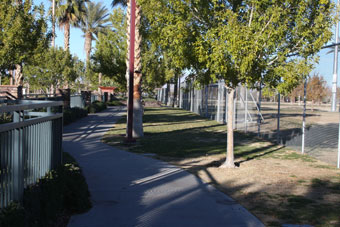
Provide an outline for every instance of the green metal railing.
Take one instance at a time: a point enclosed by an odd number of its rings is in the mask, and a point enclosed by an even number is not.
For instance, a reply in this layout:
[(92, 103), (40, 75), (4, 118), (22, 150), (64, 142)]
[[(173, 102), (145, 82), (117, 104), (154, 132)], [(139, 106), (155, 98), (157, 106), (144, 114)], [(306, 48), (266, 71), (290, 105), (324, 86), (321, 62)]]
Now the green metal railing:
[[(22, 201), (23, 193), (26, 187), (35, 183), (49, 171), (61, 164), (62, 158), (62, 147), (63, 113), (52, 113), (52, 108), (62, 109), (63, 102), (47, 101), (17, 101), (14, 103), (8, 103), (4, 106), (0, 106), (0, 114), (8, 113), (12, 113), (12, 123), (0, 124), (0, 208), (4, 208), (12, 201)], [(46, 112), (33, 112), (36, 110), (46, 110)]]

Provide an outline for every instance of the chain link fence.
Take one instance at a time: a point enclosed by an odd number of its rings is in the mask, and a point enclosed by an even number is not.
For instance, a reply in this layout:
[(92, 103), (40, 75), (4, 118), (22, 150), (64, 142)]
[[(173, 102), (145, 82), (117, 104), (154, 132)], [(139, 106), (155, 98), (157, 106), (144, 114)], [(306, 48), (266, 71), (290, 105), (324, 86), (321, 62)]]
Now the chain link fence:
[[(274, 91), (271, 95), (262, 95), (263, 92), (255, 89), (249, 89), (243, 86), (236, 87), (236, 93), (234, 101), (234, 119), (233, 126), (235, 130), (242, 131), (283, 145), (296, 151), (310, 155), (320, 160), (337, 166), (338, 158), (339, 130), (339, 112), (331, 112), (330, 97), (324, 97), (323, 101), (317, 103), (309, 101), (304, 101), (304, 96), (292, 97), (287, 97), (279, 94)], [(169, 86), (159, 89), (157, 95), (157, 100), (166, 105), (171, 106), (175, 106), (198, 114), (209, 119), (225, 124), (227, 123), (228, 93), (223, 80), (217, 83), (208, 85), (201, 88), (197, 88), (190, 82), (181, 82), (177, 93), (177, 97), (174, 97), (174, 86)]]

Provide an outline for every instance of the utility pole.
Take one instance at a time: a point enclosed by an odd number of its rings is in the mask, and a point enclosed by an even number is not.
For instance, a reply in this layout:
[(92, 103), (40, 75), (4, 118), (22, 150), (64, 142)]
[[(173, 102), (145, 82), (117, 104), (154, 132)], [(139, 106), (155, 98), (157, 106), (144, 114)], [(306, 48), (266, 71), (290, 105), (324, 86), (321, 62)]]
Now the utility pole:
[(134, 61), (135, 31), (135, 21), (136, 13), (135, 15), (136, 9), (136, 2), (135, 0), (131, 0), (130, 8), (131, 6), (130, 15), (130, 36), (129, 61), (129, 82), (128, 103), (128, 126), (127, 124), (128, 129), (127, 142), (132, 142), (134, 141), (132, 136), (133, 130), (133, 97), (134, 77)]
[(55, 0), (53, 0), (52, 3), (52, 47), (55, 47)]
[[(331, 111), (334, 112), (336, 111), (336, 107), (337, 105), (336, 101), (337, 85), (337, 80), (338, 74), (337, 76), (338, 70), (338, 45), (335, 45), (334, 52), (333, 72), (332, 93), (332, 96)], [(339, 21), (336, 22), (335, 37), (335, 43), (339, 43)], [(339, 8), (339, 0), (337, 0), (337, 11)]]

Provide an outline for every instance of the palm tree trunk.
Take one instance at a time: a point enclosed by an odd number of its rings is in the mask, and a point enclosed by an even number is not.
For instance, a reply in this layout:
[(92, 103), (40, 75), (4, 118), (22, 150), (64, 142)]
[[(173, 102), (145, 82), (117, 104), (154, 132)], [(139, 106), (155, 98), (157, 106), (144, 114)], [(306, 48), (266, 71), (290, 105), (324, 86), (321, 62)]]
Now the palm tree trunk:
[(88, 63), (90, 60), (90, 55), (92, 47), (92, 34), (90, 32), (86, 32), (85, 35), (85, 44), (86, 60), (86, 65), (88, 65)]
[(67, 22), (64, 26), (64, 50), (69, 50), (70, 32), (70, 24), (68, 23)]
[[(139, 138), (144, 136), (143, 125), (143, 107), (141, 97), (141, 85), (142, 81), (141, 66), (141, 42), (142, 38), (139, 30), (141, 19), (141, 9), (137, 3), (136, 8), (136, 17), (135, 24), (136, 22), (135, 39), (135, 56), (134, 54), (135, 59), (134, 72), (135, 70), (134, 76), (133, 99), (133, 138)], [(127, 31), (127, 48), (128, 48), (126, 61), (127, 67), (126, 78), (129, 82), (129, 58), (130, 52), (129, 54), (130, 34), (129, 35), (130, 28), (130, 24), (131, 6), (130, 1), (127, 1), (127, 24), (128, 22)], [(128, 83), (127, 84), (127, 90), (129, 90)]]
[(98, 75), (98, 93), (99, 95), (98, 100), (101, 101), (102, 101), (102, 92), (100, 87), (99, 86), (101, 86), (102, 82), (102, 73), (99, 73)]
[(137, 3), (136, 8), (136, 19), (135, 24), (136, 22), (135, 39), (135, 70), (134, 79), (134, 93), (133, 97), (134, 101), (133, 124), (133, 137), (135, 138), (139, 138), (144, 136), (143, 125), (143, 118), (144, 108), (142, 104), (141, 87), (142, 80), (142, 76), (141, 69), (142, 71), (141, 60), (141, 45), (142, 37), (139, 31), (140, 26), (141, 22), (141, 9), (139, 5)]
[(233, 129), (234, 107), (235, 89), (233, 88), (229, 88), (227, 87), (228, 92), (229, 90), (228, 97), (228, 110), (227, 129), (227, 150), (226, 161), (220, 166), (223, 168), (235, 168), (234, 159), (234, 144)]
[(53, 48), (54, 46), (55, 48), (55, 34), (56, 36), (55, 29), (55, 0), (52, 0), (52, 43), (51, 43)]

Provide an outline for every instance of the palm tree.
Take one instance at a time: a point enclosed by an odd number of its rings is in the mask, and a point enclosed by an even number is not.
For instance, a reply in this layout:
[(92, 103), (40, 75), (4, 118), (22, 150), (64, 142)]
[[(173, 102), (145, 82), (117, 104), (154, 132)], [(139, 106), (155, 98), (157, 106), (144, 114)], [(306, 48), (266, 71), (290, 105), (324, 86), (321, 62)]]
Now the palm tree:
[[(141, 89), (142, 73), (135, 73), (134, 78), (134, 91), (133, 104), (134, 108), (133, 115), (133, 138), (144, 137), (143, 126), (143, 108), (141, 100)], [(141, 22), (141, 8), (137, 3), (136, 7), (135, 34), (135, 51), (134, 55), (135, 61), (134, 72), (141, 72), (141, 44), (142, 38), (139, 30)], [(118, 5), (122, 5), (123, 7), (127, 7), (127, 24), (128, 22), (127, 31), (127, 40), (128, 44), (127, 59), (126, 63), (127, 67), (126, 78), (128, 81), (129, 77), (129, 43), (130, 37), (129, 39), (130, 32), (129, 34), (130, 28), (130, 15), (131, 11), (130, 6), (130, 0), (113, 0), (111, 5), (114, 7)]]
[(85, 15), (82, 20), (81, 25), (81, 30), (84, 32), (85, 42), (84, 48), (86, 53), (86, 63), (88, 63), (90, 59), (90, 54), (92, 46), (92, 40), (96, 39), (96, 36), (97, 38), (99, 32), (103, 32), (104, 30), (107, 26), (107, 22), (109, 21), (108, 16), (108, 11), (106, 7), (101, 4), (103, 3), (96, 3), (88, 2), (87, 5)]
[(70, 26), (79, 27), (81, 20), (84, 16), (85, 12), (85, 7), (84, 3), (89, 1), (87, 0), (60, 0), (58, 3), (57, 12), (56, 12), (58, 19), (59, 27), (64, 29), (64, 50), (69, 50), (70, 30)]

